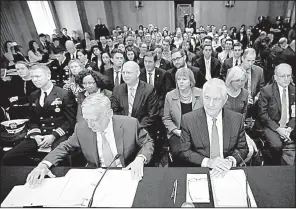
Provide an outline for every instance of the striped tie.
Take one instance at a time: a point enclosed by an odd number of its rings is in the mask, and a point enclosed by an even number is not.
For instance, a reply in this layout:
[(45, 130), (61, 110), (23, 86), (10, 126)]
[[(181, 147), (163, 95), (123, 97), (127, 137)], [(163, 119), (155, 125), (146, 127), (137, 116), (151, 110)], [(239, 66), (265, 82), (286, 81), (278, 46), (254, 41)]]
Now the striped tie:
[(133, 107), (134, 99), (135, 97), (134, 92), (134, 88), (131, 87), (129, 90), (130, 90), (129, 93), (128, 99), (129, 109), (129, 114), (127, 115), (131, 116)]

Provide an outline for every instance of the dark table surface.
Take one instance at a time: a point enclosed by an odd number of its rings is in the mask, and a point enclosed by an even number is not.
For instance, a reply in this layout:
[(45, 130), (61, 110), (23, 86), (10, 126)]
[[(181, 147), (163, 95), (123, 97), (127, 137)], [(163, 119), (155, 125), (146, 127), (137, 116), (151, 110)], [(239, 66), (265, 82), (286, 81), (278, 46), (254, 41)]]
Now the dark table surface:
[[(144, 178), (139, 183), (133, 205), (133, 207), (180, 207), (186, 198), (186, 174), (190, 173), (197, 174), (208, 173), (208, 168), (160, 168), (148, 167), (144, 169)], [(258, 207), (295, 207), (295, 166), (259, 166), (257, 167), (249, 167), (243, 168), (246, 172), (248, 176), (248, 180)], [(15, 185), (24, 184), (27, 176), (33, 168), (25, 166), (13, 167), (3, 166), (1, 169), (1, 203)], [(176, 200), (175, 206), (170, 198), (172, 192), (173, 184), (177, 178), (179, 182)], [(55, 175), (60, 176), (64, 176), (71, 167), (55, 167), (52, 170)], [(211, 203), (207, 204), (195, 204), (196, 207), (213, 207), (212, 194), (211, 197)]]

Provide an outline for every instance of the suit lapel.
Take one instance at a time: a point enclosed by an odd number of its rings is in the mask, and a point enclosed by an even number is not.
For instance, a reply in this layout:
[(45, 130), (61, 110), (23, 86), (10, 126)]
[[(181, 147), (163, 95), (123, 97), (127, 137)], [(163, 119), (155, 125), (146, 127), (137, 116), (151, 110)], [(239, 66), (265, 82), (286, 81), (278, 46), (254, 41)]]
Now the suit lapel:
[(222, 111), (222, 118), (223, 134), (223, 153), (225, 153), (228, 149), (230, 142), (230, 134), (232, 122), (229, 117), (229, 115), (223, 110), (225, 109), (222, 109), (223, 113)]
[(141, 80), (147, 83), (148, 82), (147, 79), (146, 73), (146, 69), (142, 69), (144, 70), (141, 70), (140, 76), (140, 80)]
[(124, 115), (128, 115), (129, 111), (128, 96), (128, 89), (127, 84), (124, 84), (124, 89), (123, 94), (124, 94), (122, 98), (123, 98), (124, 113)]
[(273, 87), (273, 93), (278, 107), (280, 112), (281, 112), (281, 101), (280, 96), (279, 89), (276, 82), (274, 82), (273, 85), (272, 89)]
[(125, 166), (124, 160), (125, 158), (123, 150), (124, 150), (123, 133), (123, 129), (122, 124), (118, 124), (117, 125), (116, 120), (115, 121), (113, 116), (112, 121), (113, 119), (113, 124), (114, 136), (116, 144), (118, 154), (122, 155), (120, 156), (120, 160), (122, 165)]
[(204, 147), (209, 147), (210, 145), (210, 141), (208, 129), (207, 122), (206, 114), (204, 108), (202, 108), (202, 112), (201, 110), (197, 116), (200, 122), (195, 123), (200, 127), (196, 129), (196, 131), (198, 130), (201, 137), (202, 142)]
[(132, 112), (131, 116), (135, 115), (135, 114), (138, 110), (140, 108), (141, 102), (140, 102), (142, 97), (142, 93), (143, 85), (144, 85), (140, 80), (136, 91), (134, 102), (133, 105)]

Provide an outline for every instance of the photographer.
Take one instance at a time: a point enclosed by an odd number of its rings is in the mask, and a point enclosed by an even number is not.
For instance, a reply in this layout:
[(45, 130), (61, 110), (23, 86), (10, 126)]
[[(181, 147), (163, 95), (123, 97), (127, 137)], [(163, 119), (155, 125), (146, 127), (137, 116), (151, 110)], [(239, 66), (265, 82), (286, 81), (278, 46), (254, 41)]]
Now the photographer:
[(19, 61), (23, 61), (28, 62), (28, 61), (22, 53), (20, 52), (19, 47), (16, 42), (8, 41), (7, 40), (4, 44), (4, 52), (5, 50), (4, 56), (6, 60), (8, 63), (7, 69), (15, 69), (15, 63)]

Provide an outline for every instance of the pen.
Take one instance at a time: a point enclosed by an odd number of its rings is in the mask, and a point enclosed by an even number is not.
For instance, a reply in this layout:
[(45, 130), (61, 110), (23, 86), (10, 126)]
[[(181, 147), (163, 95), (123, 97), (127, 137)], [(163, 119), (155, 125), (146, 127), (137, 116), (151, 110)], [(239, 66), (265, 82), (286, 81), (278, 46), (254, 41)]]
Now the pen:
[(174, 184), (174, 189), (175, 187), (174, 192), (174, 205), (176, 201), (177, 190), (178, 184), (178, 180), (176, 180)]

